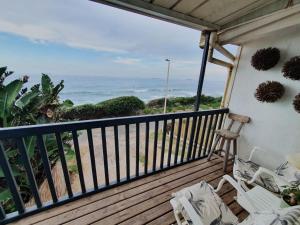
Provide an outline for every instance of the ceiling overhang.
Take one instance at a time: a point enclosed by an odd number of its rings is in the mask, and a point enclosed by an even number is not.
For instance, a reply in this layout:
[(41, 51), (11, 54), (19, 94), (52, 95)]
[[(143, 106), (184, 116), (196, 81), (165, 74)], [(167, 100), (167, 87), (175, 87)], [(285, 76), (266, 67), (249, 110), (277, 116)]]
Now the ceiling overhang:
[(202, 31), (207, 30), (217, 31), (222, 43), (226, 44), (231, 43), (239, 43), (237, 37), (243, 36), (242, 40), (246, 39), (245, 35), (254, 31), (262, 33), (268, 29), (263, 28), (269, 26), (276, 30), (276, 26), (271, 27), (272, 23), (280, 22), (281, 19), (284, 20), (278, 28), (291, 25), (291, 23), (296, 23), (300, 24), (300, 0), (212, 0), (90, 0), (92, 1), (148, 16), (180, 25)]

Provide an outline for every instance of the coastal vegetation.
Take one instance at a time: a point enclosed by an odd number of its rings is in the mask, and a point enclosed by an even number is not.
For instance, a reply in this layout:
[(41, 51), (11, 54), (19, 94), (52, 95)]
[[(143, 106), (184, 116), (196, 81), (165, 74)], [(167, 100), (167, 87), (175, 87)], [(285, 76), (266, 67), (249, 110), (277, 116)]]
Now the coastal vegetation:
[(85, 104), (67, 108), (63, 108), (60, 113), (60, 117), (69, 120), (80, 120), (97, 119), (107, 117), (125, 116), (138, 114), (138, 113), (145, 108), (144, 102), (138, 98), (134, 96), (122, 96), (124, 97), (119, 97), (111, 99), (95, 104)]
[[(59, 117), (58, 111), (72, 106), (72, 102), (68, 100), (69, 101), (59, 102), (59, 94), (64, 87), (63, 81), (54, 86), (49, 76), (44, 73), (41, 77), (41, 82), (29, 88), (24, 87), (30, 77), (26, 76), (11, 81), (7, 81), (7, 77), (11, 76), (14, 72), (8, 71), (6, 67), (1, 67), (0, 72), (0, 127), (9, 127), (49, 123), (54, 123), (62, 120)], [(20, 142), (14, 139), (10, 139), (5, 141), (1, 141), (1, 146), (5, 151), (12, 168), (13, 173), (23, 198), (25, 202), (29, 201), (31, 194), (29, 183), (24, 168), (19, 149)], [(40, 155), (36, 143), (36, 137), (30, 136), (23, 139), (21, 143), (24, 143), (33, 170), (39, 186), (43, 181), (44, 175), (44, 169)], [(0, 167), (0, 200), (6, 212), (14, 211), (14, 205), (11, 199), (11, 195), (6, 185), (4, 172)], [(49, 160), (51, 165), (55, 164), (59, 158), (55, 136), (52, 134), (44, 135), (44, 141), (48, 154)], [(71, 160), (74, 156), (74, 152), (69, 141), (71, 140), (69, 134), (63, 134), (62, 139), (66, 156)]]
[[(111, 99), (95, 104), (86, 104), (65, 108), (64, 107), (61, 111), (60, 117), (69, 120), (83, 120), (105, 118), (109, 117), (124, 116), (134, 115), (163, 113), (164, 105), (164, 98), (155, 99), (145, 103), (137, 97), (133, 96), (124, 96)], [(172, 97), (167, 100), (167, 112), (188, 111), (194, 110), (193, 109), (196, 98), (195, 96), (193, 97)], [(214, 97), (202, 95), (201, 98), (201, 109), (213, 109), (219, 107), (222, 99), (221, 97)]]
[[(146, 103), (137, 97), (133, 96), (124, 96), (111, 99), (95, 104), (74, 105), (71, 100), (60, 101), (59, 95), (64, 87), (64, 80), (55, 85), (47, 74), (42, 74), (40, 82), (30, 87), (26, 84), (30, 78), (28, 76), (12, 79), (6, 78), (12, 78), (13, 72), (9, 71), (3, 66), (0, 70), (0, 127), (11, 127), (79, 120), (97, 119), (110, 117), (162, 113), (164, 105), (164, 98), (155, 99)], [(6, 154), (11, 166), (13, 174), (20, 189), (20, 192), (25, 203), (30, 201), (32, 197), (29, 181), (21, 158), (20, 145), (24, 145), (37, 181), (37, 185), (41, 186), (45, 177), (43, 165), (37, 144), (37, 138), (33, 136), (28, 136), (20, 141), (13, 139), (7, 140), (0, 143)], [(68, 169), (70, 174), (76, 173), (77, 169), (71, 134), (67, 132), (61, 134), (63, 146), (68, 164)], [(167, 111), (171, 112), (192, 110), (196, 97), (170, 97), (167, 102)], [(13, 212), (15, 209), (11, 194), (7, 186), (4, 173), (0, 166), (0, 201), (6, 212)], [(59, 156), (56, 137), (54, 134), (46, 134), (43, 138), (51, 167), (53, 168), (59, 160)], [(218, 108), (222, 99), (203, 95), (201, 98), (201, 109), (207, 109)]]

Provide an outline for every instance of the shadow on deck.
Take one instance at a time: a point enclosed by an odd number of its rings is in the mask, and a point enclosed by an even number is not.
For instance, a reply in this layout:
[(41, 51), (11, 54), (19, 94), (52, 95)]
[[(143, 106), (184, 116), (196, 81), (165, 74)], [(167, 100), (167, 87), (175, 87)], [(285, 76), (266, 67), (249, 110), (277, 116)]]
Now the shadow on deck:
[[(82, 225), (87, 224), (101, 224), (105, 225), (122, 224), (176, 224), (172, 209), (169, 202), (172, 193), (203, 180), (209, 182), (212, 186), (216, 187), (223, 174), (222, 169), (222, 160), (215, 158), (209, 162), (204, 159), (190, 163), (134, 181), (106, 191), (54, 208), (26, 218), (11, 224), (17, 224), (21, 225), (30, 224), (48, 225), (65, 224), (78, 224)], [(236, 193), (234, 189), (228, 183), (223, 186), (222, 190), (218, 193), (233, 212), (241, 219), (245, 218), (248, 214), (233, 200)], [(231, 165), (227, 170), (232, 170)]]

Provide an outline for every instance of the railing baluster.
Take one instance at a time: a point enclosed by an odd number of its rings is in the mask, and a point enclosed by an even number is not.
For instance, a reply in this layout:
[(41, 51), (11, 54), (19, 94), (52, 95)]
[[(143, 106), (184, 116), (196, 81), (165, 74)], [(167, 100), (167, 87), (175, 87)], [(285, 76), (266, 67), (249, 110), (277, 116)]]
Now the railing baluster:
[(167, 167), (170, 167), (171, 158), (173, 145), (174, 128), (175, 123), (175, 119), (172, 119), (171, 126), (171, 128), (169, 142), (168, 156), (167, 161)]
[(115, 158), (116, 172), (117, 182), (120, 182), (120, 167), (119, 150), (119, 139), (118, 130), (118, 126), (114, 126), (114, 130), (115, 146)]
[(197, 156), (198, 158), (204, 155), (202, 153), (203, 149), (203, 146), (204, 138), (206, 130), (207, 120), (207, 116), (205, 116), (204, 119), (204, 121), (201, 132), (201, 137), (199, 146), (198, 151), (198, 156)]
[(218, 125), (218, 130), (220, 130), (222, 126), (224, 117), (224, 113), (221, 113), (221, 117), (219, 122)]
[(195, 138), (194, 147), (192, 155), (192, 159), (195, 159), (196, 155), (197, 147), (199, 138), (201, 125), (202, 119), (201, 115), (200, 117), (199, 115), (198, 120), (196, 131), (196, 135)]
[(189, 122), (189, 117), (187, 117), (186, 120), (185, 127), (184, 136), (182, 148), (181, 159), (181, 163), (183, 162), (185, 154), (186, 143), (188, 134)]
[(55, 204), (58, 200), (54, 184), (52, 176), (51, 169), (48, 157), (48, 155), (43, 138), (41, 135), (37, 135), (37, 141), (40, 152), (41, 158), (43, 163), (44, 169), (48, 183), (50, 190), (50, 192), (54, 203), (55, 201)]
[(80, 183), (82, 192), (85, 193), (86, 191), (85, 183), (84, 178), (82, 167), (81, 157), (80, 153), (79, 144), (78, 140), (77, 131), (73, 130), (72, 132), (72, 136), (74, 145), (76, 160), (79, 176)]
[(191, 129), (189, 143), (188, 149), (187, 160), (190, 160), (192, 152), (194, 142), (195, 132), (197, 121), (197, 116), (196, 118), (194, 115)]
[(204, 151), (204, 156), (205, 156), (209, 155), (207, 154), (208, 150), (207, 147), (209, 142), (209, 138), (211, 133), (211, 128), (213, 119), (213, 115), (210, 115), (208, 128), (207, 130), (205, 142)]
[(215, 136), (215, 132), (217, 125), (219, 117), (219, 114), (218, 114), (214, 116), (214, 122), (212, 128), (210, 141), (208, 146), (208, 150), (207, 154), (210, 152), (213, 142)]
[(65, 157), (63, 145), (60, 133), (56, 132), (55, 134), (58, 147), (58, 150), (62, 167), (67, 190), (69, 198), (73, 197), (73, 194), (71, 185), (69, 175), (66, 159)]
[(108, 164), (107, 151), (106, 134), (106, 129), (105, 127), (101, 127), (102, 144), (103, 156), (104, 168), (105, 180), (105, 184), (108, 185), (109, 185), (109, 181)]
[(6, 215), (4, 210), (1, 204), (0, 206), (0, 218), (1, 220), (5, 219)]
[(129, 124), (126, 124), (125, 127), (126, 143), (126, 174), (127, 180), (130, 180), (130, 147), (129, 132)]
[(182, 118), (179, 119), (177, 134), (177, 137), (175, 151), (174, 164), (176, 165), (177, 163), (179, 150), (180, 144), (181, 134), (182, 122)]
[(91, 129), (87, 129), (87, 133), (88, 139), (89, 149), (91, 165), (93, 181), (94, 189), (97, 190), (98, 188), (97, 172), (95, 160), (95, 156), (94, 147), (92, 131)]
[(12, 170), (7, 158), (3, 145), (0, 142), (0, 165), (2, 169), (5, 176), (6, 181), (12, 195), (16, 208), (20, 214), (24, 213), (25, 209), (24, 203), (20, 194), (15, 178), (14, 178)]
[[(30, 161), (25, 144), (23, 138), (18, 138), (17, 141), (17, 145), (20, 152), (22, 162), (23, 162), (27, 176), (28, 178), (31, 191), (35, 200), (35, 202), (38, 208), (42, 208), (42, 204), (38, 188), (35, 177)], [(34, 137), (29, 137), (32, 138)]]
[(159, 121), (155, 121), (154, 140), (153, 155), (153, 163), (152, 170), (155, 171), (156, 171), (156, 165), (157, 155), (157, 151), (158, 135)]
[(136, 177), (140, 176), (139, 175), (139, 150), (140, 144), (139, 140), (141, 139), (139, 139), (140, 135), (139, 123), (136, 123)]
[(165, 146), (166, 136), (167, 120), (164, 120), (163, 127), (162, 141), (161, 152), (161, 158), (160, 165), (160, 169), (163, 169), (164, 161)]
[(148, 159), (149, 155), (148, 157), (149, 151), (149, 122), (146, 122), (146, 126), (145, 141), (145, 156), (144, 169), (144, 173), (147, 174), (148, 172)]

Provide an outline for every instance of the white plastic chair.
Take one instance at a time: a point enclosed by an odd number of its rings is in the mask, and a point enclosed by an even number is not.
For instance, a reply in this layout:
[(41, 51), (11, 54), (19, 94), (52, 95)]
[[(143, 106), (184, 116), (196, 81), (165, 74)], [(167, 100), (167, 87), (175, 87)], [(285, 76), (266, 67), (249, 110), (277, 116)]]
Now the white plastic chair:
[(194, 224), (200, 225), (221, 224), (231, 224), (235, 225), (238, 224), (238, 219), (215, 192), (214, 188), (208, 184), (204, 181), (183, 189), (177, 192), (172, 195), (174, 197), (170, 202), (174, 210), (175, 217), (178, 225)]
[(240, 184), (237, 183), (233, 178), (228, 175), (224, 175), (218, 186), (216, 190), (217, 191), (221, 190), (221, 189), (223, 185), (226, 181), (230, 183), (237, 191), (237, 195), (236, 200), (245, 210), (249, 212), (250, 215), (256, 212), (271, 210), (275, 210), (280, 209), (281, 203), (282, 205), (281, 199), (269, 191), (259, 186), (255, 186), (254, 188), (246, 190), (243, 189)]
[[(243, 175), (243, 172), (239, 171), (239, 164), (243, 164), (237, 160), (241, 160), (236, 157), (233, 172), (234, 177), (238, 182), (245, 190), (249, 190), (246, 184), (249, 184), (255, 186), (258, 184), (271, 191), (275, 193), (279, 193), (285, 185), (290, 185), (294, 182), (300, 182), (293, 174), (282, 174), (280, 173), (288, 170), (297, 173), (297, 169), (294, 170), (291, 166), (290, 167), (284, 157), (279, 156), (274, 153), (270, 154), (270, 153), (260, 148), (255, 147), (252, 151), (248, 160), (242, 163), (252, 164), (257, 166), (257, 168), (251, 172), (251, 171), (246, 171), (250, 176), (248, 177)], [(285, 170), (284, 167), (289, 167)], [(267, 181), (268, 179), (268, 183), (263, 181)], [(251, 165), (249, 169), (251, 170)]]

